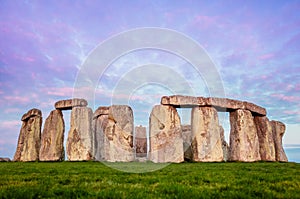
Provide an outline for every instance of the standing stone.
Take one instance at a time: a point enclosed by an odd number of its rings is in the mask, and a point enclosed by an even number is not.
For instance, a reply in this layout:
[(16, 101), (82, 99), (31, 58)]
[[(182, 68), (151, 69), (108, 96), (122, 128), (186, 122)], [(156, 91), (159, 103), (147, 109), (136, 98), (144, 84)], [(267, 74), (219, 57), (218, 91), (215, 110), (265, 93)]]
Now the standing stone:
[(192, 144), (193, 160), (199, 162), (216, 162), (223, 161), (224, 159), (222, 147), (221, 136), (219, 125), (218, 116), (216, 109), (212, 107), (196, 107), (192, 109), (192, 121), (191, 119), (192, 127), (192, 135), (193, 139)]
[(181, 127), (180, 118), (177, 112), (176, 108), (166, 105), (157, 105), (153, 107), (149, 120), (150, 140), (150, 150), (149, 159), (154, 162), (157, 163), (175, 162), (176, 163), (183, 162), (184, 160), (183, 142), (182, 137), (182, 132)]
[(45, 122), (43, 131), (42, 135), (40, 152), (39, 157), (40, 161), (63, 161), (64, 159), (64, 136), (65, 126), (63, 116), (61, 110), (53, 110), (47, 118)]
[(256, 127), (254, 123), (253, 117), (250, 111), (246, 110), (237, 110), (230, 113), (230, 123), (231, 127), (230, 136), (230, 140), (229, 161), (235, 161), (250, 162), (257, 161), (261, 160), (259, 150), (259, 144)]
[(275, 151), (276, 161), (287, 162), (288, 160), (288, 159), (283, 148), (282, 143), (282, 138), (285, 132), (285, 126), (282, 122), (276, 121), (272, 121), (270, 122), (271, 124), (273, 133), (273, 137), (275, 145)]
[(271, 125), (268, 118), (265, 116), (255, 116), (254, 119), (255, 124), (257, 129), (257, 133), (259, 142), (259, 148), (261, 159), (261, 160), (266, 161), (276, 161), (275, 152), (275, 146), (273, 138), (272, 126)]
[(219, 128), (220, 130), (220, 134), (222, 146), (224, 161), (227, 161), (228, 159), (229, 152), (229, 148), (228, 144), (225, 139), (224, 133), (224, 129), (220, 124)]
[(94, 117), (94, 128), (96, 140), (95, 147), (95, 154), (96, 160), (103, 161), (101, 160), (112, 162), (125, 162), (134, 161), (133, 132), (133, 114), (132, 110), (129, 106), (123, 105), (113, 105), (106, 109), (102, 107), (98, 108), (95, 112)]
[(135, 127), (135, 143), (136, 153), (136, 157), (146, 157), (147, 155), (147, 142), (146, 127), (144, 127), (140, 125)]
[(104, 140), (106, 139), (105, 136), (104, 132), (106, 128), (108, 121), (108, 113), (109, 107), (100, 107), (94, 112), (92, 126), (93, 126), (93, 130), (95, 138), (94, 145), (94, 154), (95, 160), (100, 161), (106, 160), (105, 159), (105, 148), (104, 144), (105, 144)]
[(92, 160), (94, 155), (93, 148), (93, 143), (94, 137), (92, 129), (92, 115), (93, 117), (92, 109), (87, 107), (74, 107), (71, 112), (71, 125), (70, 130), (68, 135), (67, 146), (67, 150), (68, 160), (73, 161), (77, 161)]
[(191, 148), (192, 138), (191, 125), (183, 125), (181, 126), (182, 130), (183, 145), (184, 151), (184, 160), (187, 161), (192, 161), (192, 150)]
[(15, 155), (14, 156), (14, 161), (38, 161), (39, 159), (39, 154), (41, 137), (42, 115), (41, 111), (37, 109), (32, 109), (22, 116), (22, 125), (19, 136), (18, 140), (18, 144)]

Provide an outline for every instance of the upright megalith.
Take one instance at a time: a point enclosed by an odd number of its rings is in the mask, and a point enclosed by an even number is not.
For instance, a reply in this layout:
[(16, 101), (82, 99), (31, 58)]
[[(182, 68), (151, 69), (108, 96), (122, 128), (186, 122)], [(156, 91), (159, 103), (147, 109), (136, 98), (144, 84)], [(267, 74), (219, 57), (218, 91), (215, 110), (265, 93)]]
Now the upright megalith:
[(60, 110), (54, 110), (52, 111), (51, 111), (45, 122), (42, 134), (41, 142), (41, 146), (39, 154), (39, 157), (40, 161), (63, 161), (64, 159), (64, 136), (65, 126), (62, 111)]
[(68, 136), (67, 143), (67, 150), (68, 160), (73, 161), (79, 161), (90, 160), (94, 159), (94, 154), (93, 150), (94, 146), (94, 136), (92, 128), (92, 119), (93, 113), (91, 108), (85, 107), (73, 107), (71, 113), (71, 120), (70, 124), (71, 124)]
[(276, 121), (272, 121), (270, 122), (272, 127), (273, 137), (275, 145), (275, 153), (276, 161), (287, 162), (288, 160), (288, 159), (283, 148), (282, 143), (282, 139), (285, 132), (286, 127), (285, 126), (282, 122)]
[(254, 119), (255, 124), (257, 129), (257, 133), (259, 142), (259, 150), (261, 158), (261, 160), (266, 161), (276, 161), (275, 152), (275, 146), (274, 142), (273, 135), (272, 127), (269, 120), (266, 116), (255, 116)]
[(237, 110), (230, 113), (230, 127), (231, 125), (230, 138), (229, 161), (235, 161), (250, 162), (257, 161), (261, 160), (259, 150), (259, 143), (257, 134), (257, 130), (255, 125), (253, 117), (250, 111), (246, 110)]
[(144, 127), (140, 125), (135, 127), (135, 143), (136, 157), (146, 157), (147, 155), (147, 140), (146, 127)]
[(182, 130), (183, 147), (184, 151), (184, 160), (187, 161), (192, 161), (192, 150), (191, 148), (192, 138), (191, 125), (183, 125), (181, 126)]
[(125, 162), (134, 161), (133, 132), (134, 128), (133, 119), (133, 111), (129, 106), (125, 105), (113, 105), (109, 107), (100, 107), (95, 111), (93, 119), (93, 125), (96, 139), (95, 140), (95, 159), (99, 161), (120, 162)]
[(41, 136), (42, 116), (42, 112), (38, 109), (32, 109), (22, 116), (22, 125), (19, 136), (17, 148), (14, 157), (13, 161), (35, 161), (39, 160), (39, 155)]
[(184, 156), (182, 134), (180, 118), (178, 114), (176, 109), (172, 106), (164, 105), (157, 105), (153, 107), (149, 120), (150, 140), (150, 146), (149, 159), (154, 162), (158, 163), (173, 162), (178, 163), (184, 161)]
[(105, 140), (107, 140), (104, 133), (108, 123), (108, 113), (109, 107), (100, 107), (94, 112), (93, 117), (92, 125), (94, 134), (94, 154), (95, 160), (100, 161), (105, 160)]
[(218, 162), (224, 160), (220, 130), (218, 116), (216, 109), (212, 107), (194, 107), (192, 110), (191, 124), (192, 128), (192, 146), (193, 160), (199, 162)]

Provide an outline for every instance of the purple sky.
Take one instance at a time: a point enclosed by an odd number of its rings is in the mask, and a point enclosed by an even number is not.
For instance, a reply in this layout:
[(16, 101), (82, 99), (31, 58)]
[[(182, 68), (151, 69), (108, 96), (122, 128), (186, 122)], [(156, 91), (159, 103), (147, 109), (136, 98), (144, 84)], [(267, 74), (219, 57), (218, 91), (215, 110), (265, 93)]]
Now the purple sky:
[[(19, 1), (1, 0), (0, 5), (0, 111), (0, 156), (7, 156), (13, 158), (21, 125), (20, 117), (33, 107), (42, 109), (44, 121), (51, 110), (55, 101), (72, 97), (74, 84), (78, 72), (82, 64), (92, 50), (105, 40), (114, 35), (134, 28), (149, 27), (156, 27), (173, 29), (190, 37), (203, 46), (215, 64), (223, 81), (226, 96), (230, 98), (251, 101), (266, 108), (270, 119), (282, 121), (288, 126), (284, 139), (284, 144), (300, 144), (300, 1), (250, 1), (246, 3), (239, 1), (132, 1), (66, 1)], [(101, 80), (105, 86), (100, 89), (97, 105), (108, 105), (111, 93), (116, 81), (120, 79), (125, 70), (132, 66), (150, 63), (173, 64), (175, 69), (197, 89), (197, 95), (208, 95), (204, 88), (201, 78), (193, 73), (189, 66), (173, 55), (163, 52), (147, 50), (140, 52), (134, 52), (122, 57), (109, 67)], [(130, 103), (133, 107), (136, 114), (136, 125), (140, 124), (147, 125), (149, 110), (154, 103), (159, 103), (160, 95), (173, 93), (156, 85), (149, 84), (136, 90), (130, 98)], [(142, 108), (144, 104), (148, 104), (147, 110)], [(228, 138), (228, 124), (224, 124), (227, 131)], [(65, 113), (65, 117), (69, 118), (69, 113)]]

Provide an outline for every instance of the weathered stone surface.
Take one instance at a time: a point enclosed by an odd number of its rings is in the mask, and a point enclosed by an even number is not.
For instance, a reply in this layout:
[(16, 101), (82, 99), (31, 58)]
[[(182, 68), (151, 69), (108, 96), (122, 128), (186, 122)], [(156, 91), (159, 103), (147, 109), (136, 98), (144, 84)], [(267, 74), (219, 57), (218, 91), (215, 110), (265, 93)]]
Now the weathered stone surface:
[(183, 147), (182, 132), (181, 127), (180, 118), (176, 110), (173, 106), (157, 105), (153, 107), (149, 120), (150, 140), (150, 146), (149, 159), (154, 162), (158, 163), (171, 162), (179, 163), (184, 161), (184, 154)]
[(257, 130), (255, 125), (253, 117), (250, 111), (246, 110), (237, 110), (230, 113), (230, 126), (231, 124), (230, 138), (229, 161), (235, 161), (250, 162), (257, 161), (261, 160), (259, 150), (259, 143), (257, 134)]
[(41, 142), (41, 146), (39, 156), (40, 161), (60, 161), (64, 160), (64, 136), (65, 126), (63, 116), (61, 110), (53, 110), (49, 115), (46, 120), (44, 125)]
[(177, 107), (181, 107), (192, 108), (196, 106), (206, 106), (207, 104), (207, 98), (201, 97), (186, 96), (178, 95), (175, 95), (171, 96), (163, 96), (161, 99), (161, 104), (164, 105), (171, 105)]
[[(94, 147), (95, 150), (94, 151), (95, 160), (100, 161), (106, 160), (105, 159), (105, 152), (110, 149), (108, 144), (112, 137), (109, 137), (110, 139), (104, 134), (106, 133), (104, 133), (108, 123), (108, 114), (106, 115), (100, 115), (96, 117), (95, 118), (95, 113), (94, 115), (92, 124), (95, 138)], [(106, 139), (106, 143), (105, 141)]]
[(147, 155), (147, 142), (146, 127), (144, 127), (140, 125), (135, 127), (135, 141), (136, 157), (146, 157)]
[(248, 110), (255, 114), (265, 116), (266, 114), (266, 109), (252, 103), (248, 102), (244, 102), (236, 100), (226, 98), (222, 98), (208, 97), (210, 98), (200, 97), (185, 96), (179, 95), (175, 95), (173, 96), (163, 96), (161, 99), (161, 104), (164, 105), (171, 105), (175, 107), (182, 107), (191, 108), (201, 106), (199, 107), (207, 106), (211, 106), (215, 107), (218, 111), (225, 112), (231, 112), (239, 109), (243, 109)]
[(219, 127), (221, 140), (223, 153), (224, 161), (227, 161), (228, 160), (229, 152), (229, 146), (225, 139), (224, 132), (224, 130), (222, 126), (220, 125)]
[(42, 115), (40, 110), (36, 109), (32, 109), (27, 112), (27, 113), (23, 115), (22, 120), (23, 121), (18, 140), (18, 143), (15, 155), (14, 156), (14, 161), (35, 161), (39, 160), (39, 154), (41, 137)]
[(92, 119), (93, 113), (91, 108), (85, 107), (74, 107), (71, 112), (71, 116), (70, 129), (68, 136), (67, 143), (67, 150), (68, 160), (71, 161), (79, 161), (90, 160), (94, 159), (94, 150), (93, 152), (94, 144), (94, 136), (92, 128)]
[(56, 102), (55, 104), (55, 108), (57, 109), (64, 110), (72, 110), (73, 107), (86, 107), (88, 104), (86, 100), (85, 99), (81, 99), (76, 98), (72, 99), (62, 100)]
[(103, 161), (101, 160), (112, 162), (125, 162), (134, 161), (133, 132), (133, 114), (132, 110), (129, 106), (123, 105), (111, 105), (108, 110), (108, 114), (101, 114), (97, 117), (95, 117), (93, 122), (96, 140), (95, 147), (95, 154), (96, 160)]
[(275, 147), (273, 138), (272, 127), (267, 117), (265, 116), (255, 116), (254, 119), (255, 124), (257, 129), (257, 133), (259, 142), (259, 148), (261, 159), (261, 160), (266, 161), (276, 161), (275, 152)]
[(12, 161), (8, 158), (6, 158), (0, 157), (0, 162), (9, 162)]
[(23, 121), (27, 120), (31, 117), (37, 116), (42, 117), (42, 113), (41, 110), (34, 108), (30, 110), (22, 116), (21, 121)]
[(224, 160), (222, 147), (221, 136), (219, 125), (218, 116), (216, 109), (212, 107), (194, 107), (192, 110), (192, 117), (191, 121), (192, 127), (192, 146), (193, 160), (199, 162), (218, 162)]
[(108, 115), (109, 113), (109, 107), (98, 107), (96, 111), (95, 111), (93, 115), (93, 119), (95, 119), (102, 115)]
[(285, 132), (285, 126), (282, 122), (276, 121), (272, 121), (270, 122), (271, 124), (273, 133), (273, 137), (275, 145), (275, 151), (276, 161), (287, 162), (288, 160), (288, 159), (283, 148), (282, 143), (282, 138)]
[(192, 136), (191, 125), (183, 125), (181, 126), (182, 130), (183, 145), (184, 153), (184, 160), (187, 161), (192, 161), (192, 148), (191, 150)]

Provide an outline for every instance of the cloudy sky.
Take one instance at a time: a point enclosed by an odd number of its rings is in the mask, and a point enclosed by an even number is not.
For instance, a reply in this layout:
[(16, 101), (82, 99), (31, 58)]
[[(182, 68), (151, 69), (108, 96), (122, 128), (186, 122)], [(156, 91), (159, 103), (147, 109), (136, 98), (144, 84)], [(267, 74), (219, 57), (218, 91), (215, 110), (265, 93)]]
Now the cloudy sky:
[[(123, 103), (131, 105), (135, 114), (135, 124), (147, 125), (149, 112), (154, 104), (159, 104), (161, 95), (180, 94), (191, 94), (199, 96), (207, 96), (216, 95), (253, 102), (266, 108), (270, 119), (283, 121), (288, 126), (284, 139), (284, 144), (300, 144), (300, 1), (251, 1), (247, 3), (240, 1), (83, 1), (19, 1), (1, 0), (0, 6), (0, 156), (13, 157), (21, 125), (20, 117), (33, 107), (42, 109), (44, 121), (57, 100), (70, 98), (75, 95), (81, 97), (86, 97), (86, 92), (92, 92), (94, 98), (88, 98), (91, 108), (116, 103)], [(118, 52), (125, 44), (116, 42), (114, 38), (133, 29), (138, 29), (147, 27), (158, 28), (168, 31), (174, 31), (201, 46), (214, 66), (206, 65), (198, 71), (193, 64), (173, 51), (151, 48), (143, 48), (118, 55), (114, 60), (108, 60), (110, 64), (98, 66), (102, 71), (95, 84), (84, 84), (90, 80), (82, 75), (88, 59), (108, 41), (110, 45), (106, 50), (100, 49), (99, 64), (109, 53)], [(213, 92), (210, 86), (214, 82), (207, 82), (205, 72), (214, 70), (214, 76), (222, 81), (223, 93)], [(224, 126), (228, 134), (228, 115), (220, 115), (220, 121)], [(189, 109), (180, 112), (184, 124), (189, 122)], [(159, 42), (164, 36), (154, 35)], [(68, 121), (70, 113), (65, 112), (64, 116)], [(199, 52), (188, 52), (193, 56), (197, 56)], [(89, 69), (90, 74), (95, 69)]]

